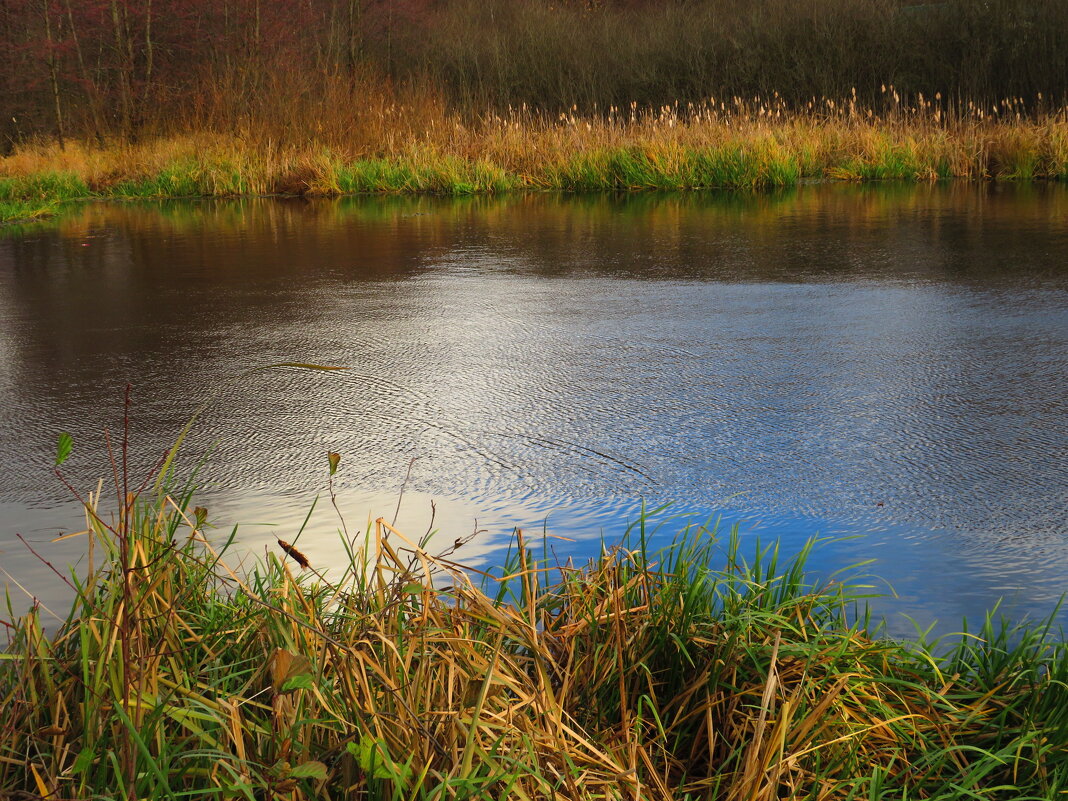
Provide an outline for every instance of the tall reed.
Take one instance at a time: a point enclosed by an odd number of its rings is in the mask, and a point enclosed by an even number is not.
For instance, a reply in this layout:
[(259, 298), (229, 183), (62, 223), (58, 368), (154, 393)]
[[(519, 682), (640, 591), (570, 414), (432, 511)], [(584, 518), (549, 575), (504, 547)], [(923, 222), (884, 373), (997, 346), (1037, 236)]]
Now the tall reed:
[(894, 110), (878, 115), (854, 96), (810, 102), (798, 112), (780, 95), (729, 98), (651, 108), (613, 106), (592, 117), (573, 112), (551, 114), (520, 108), (471, 120), (447, 114), (430, 118), (412, 109), (414, 124), (400, 107), (373, 113), (364, 126), (308, 138), (284, 127), (229, 136), (206, 132), (107, 146), (68, 142), (64, 148), (45, 142), (25, 145), (0, 161), (0, 202), (55, 203), (77, 197), (164, 197), (281, 194), (416, 193), (467, 194), (525, 190), (573, 191), (730, 188), (747, 190), (794, 185), (803, 180), (1047, 180), (1068, 178), (1068, 110), (1053, 107), (1038, 115), (1026, 115), (1024, 98), (1006, 98), (991, 107), (945, 103), (941, 97), (904, 97), (891, 85), (883, 89)]

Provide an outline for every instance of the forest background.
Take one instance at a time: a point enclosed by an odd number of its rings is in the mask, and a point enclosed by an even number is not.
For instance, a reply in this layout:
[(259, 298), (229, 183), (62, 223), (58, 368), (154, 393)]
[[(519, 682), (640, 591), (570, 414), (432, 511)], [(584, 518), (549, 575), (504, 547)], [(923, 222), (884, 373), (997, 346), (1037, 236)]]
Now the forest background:
[[(450, 113), (467, 118), (519, 109), (600, 116), (630, 109), (750, 103), (806, 111), (853, 102), (877, 116), (911, 104), (1011, 116), (1036, 114), (1061, 106), (1068, 90), (1068, 4), (1060, 0), (950, 0), (922, 3), (894, 0), (359, 0), (6, 0), (0, 6), (0, 154), (33, 137), (78, 138), (97, 142), (196, 132), (251, 134), (277, 142), (314, 140), (353, 150), (352, 157), (383, 152), (386, 138), (429, 128)], [(385, 128), (374, 119), (393, 118)]]

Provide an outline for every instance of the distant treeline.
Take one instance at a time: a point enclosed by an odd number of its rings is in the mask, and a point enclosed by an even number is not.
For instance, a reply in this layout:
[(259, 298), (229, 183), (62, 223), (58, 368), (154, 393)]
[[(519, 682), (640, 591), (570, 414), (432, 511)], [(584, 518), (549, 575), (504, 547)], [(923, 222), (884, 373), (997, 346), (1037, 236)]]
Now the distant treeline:
[(1061, 0), (648, 0), (160, 0), (2, 0), (0, 14), (0, 147), (37, 134), (102, 138), (263, 123), (283, 117), (312, 131), (336, 104), (358, 104), (370, 96), (445, 103), (465, 113), (523, 105), (552, 112), (576, 106), (584, 112), (636, 104), (641, 107), (778, 94), (789, 103), (803, 106), (812, 98), (850, 98), (875, 109), (921, 93), (946, 104), (993, 103), (1008, 97), (1021, 97), (1030, 109), (1068, 97), (1068, 2)]

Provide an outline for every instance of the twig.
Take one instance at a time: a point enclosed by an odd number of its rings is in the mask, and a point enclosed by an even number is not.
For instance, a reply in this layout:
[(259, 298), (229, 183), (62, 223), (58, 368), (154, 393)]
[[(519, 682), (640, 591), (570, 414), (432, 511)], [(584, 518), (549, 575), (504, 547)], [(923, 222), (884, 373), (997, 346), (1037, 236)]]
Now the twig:
[(35, 550), (21, 533), (16, 533), (16, 536), (35, 557), (50, 569), (72, 590), (79, 595), (77, 588), (72, 584), (68, 578), (58, 571), (54, 565)]
[(404, 481), (402, 483), (394, 516), (391, 525), (395, 526), (399, 513), (405, 490), (411, 474), (412, 469), (416, 461), (417, 457), (413, 457), (409, 463)]

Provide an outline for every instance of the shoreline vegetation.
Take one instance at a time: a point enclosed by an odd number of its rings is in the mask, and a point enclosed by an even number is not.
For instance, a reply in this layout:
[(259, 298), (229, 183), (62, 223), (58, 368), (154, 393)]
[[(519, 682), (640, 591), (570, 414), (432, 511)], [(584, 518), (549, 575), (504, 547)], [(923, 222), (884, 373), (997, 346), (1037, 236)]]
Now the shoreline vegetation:
[(483, 573), (458, 563), (463, 542), (435, 555), (379, 518), (351, 537), (341, 521), (349, 560), (325, 576), (291, 543), (280, 541), (257, 565), (228, 566), (236, 531), (222, 545), (189, 491), (126, 493), (115, 514), (104, 514), (100, 491), (87, 497), (88, 564), (63, 576), (76, 599), (58, 630), (44, 630), (40, 608), (5, 621), (7, 645), (0, 655), (0, 798), (441, 799), (814, 799), (1051, 799), (1068, 790), (1068, 647), (1047, 624), (986, 623), (950, 643), (887, 640), (863, 609), (870, 589), (832, 580), (816, 585), (805, 574), (806, 549), (794, 559), (780, 558), (776, 547), (743, 546), (735, 531), (723, 542), (708, 527), (688, 527), (665, 549), (653, 551), (645, 515), (616, 546), (584, 565), (561, 564), (519, 535), (500, 569)]
[(355, 136), (349, 146), (325, 144), (287, 145), (257, 138), (206, 132), (107, 145), (40, 141), (24, 144), (0, 161), (0, 220), (9, 221), (52, 214), (62, 202), (93, 198), (161, 198), (284, 195), (329, 196), (382, 193), (463, 195), (526, 191), (572, 192), (717, 189), (756, 190), (793, 186), (808, 181), (1063, 180), (1068, 177), (1068, 108), (1025, 117), (1023, 100), (1007, 99), (990, 109), (964, 108), (947, 118), (934, 100), (917, 100), (882, 118), (850, 101), (823, 100), (804, 112), (791, 112), (782, 99), (735, 99), (682, 108), (675, 105), (645, 110), (612, 108), (605, 116), (549, 115), (519, 111), (467, 121), (443, 111), (422, 130), (395, 122), (408, 116), (404, 107), (382, 108), (374, 131)]
[(1062, 180), (1068, 173), (1068, 5), (1060, 0), (421, 0), (335, 0), (266, 4), (252, 0), (122, 0), (47, 0), (6, 4), (0, 17), (0, 109), (0, 220), (46, 215), (67, 199), (94, 197), (166, 197), (397, 192), (463, 194), (526, 190), (757, 189), (826, 180)]

